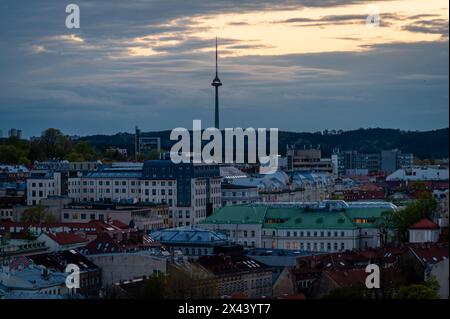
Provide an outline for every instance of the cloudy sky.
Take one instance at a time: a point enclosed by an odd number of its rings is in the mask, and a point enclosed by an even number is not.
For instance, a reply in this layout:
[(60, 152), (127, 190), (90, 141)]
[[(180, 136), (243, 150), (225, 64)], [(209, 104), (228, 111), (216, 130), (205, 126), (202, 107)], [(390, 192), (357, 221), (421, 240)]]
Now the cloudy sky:
[[(445, 0), (391, 0), (387, 1), (337, 0), (210, 0), (97, 0), (72, 0), (81, 7), (81, 29), (67, 29), (65, 6), (72, 2), (59, 0), (0, 0), (0, 130), (5, 134), (10, 127), (21, 128), (26, 136), (38, 135), (44, 128), (57, 127), (69, 134), (80, 134), (131, 132), (137, 124), (145, 131), (172, 129), (176, 127), (192, 127), (192, 119), (202, 119), (204, 127), (213, 125), (213, 89), (210, 84), (214, 76), (214, 53), (215, 37), (219, 37), (221, 92), (221, 126), (226, 127), (277, 127), (282, 130), (307, 131), (377, 127), (423, 130), (448, 127), (449, 108), (448, 41), (449, 2)], [(368, 16), (374, 17), (380, 25), (367, 24)], [(374, 15), (379, 11), (379, 21)]]

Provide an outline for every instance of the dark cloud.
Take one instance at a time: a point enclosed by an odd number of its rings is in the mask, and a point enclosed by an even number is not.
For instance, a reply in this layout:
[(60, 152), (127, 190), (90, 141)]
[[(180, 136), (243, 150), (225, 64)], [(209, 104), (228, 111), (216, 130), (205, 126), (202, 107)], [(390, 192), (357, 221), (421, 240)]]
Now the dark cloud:
[(448, 37), (449, 33), (449, 24), (448, 20), (440, 19), (425, 19), (423, 20), (419, 20), (404, 27), (404, 31), (405, 30), (413, 32), (427, 33), (436, 34), (440, 34), (444, 37)]
[[(64, 2), (53, 0), (23, 2), (4, 0), (0, 3), (0, 126), (4, 133), (10, 127), (22, 128), (27, 136), (39, 134), (46, 127), (59, 127), (68, 133), (83, 134), (129, 131), (137, 124), (145, 130), (159, 130), (192, 125), (192, 119), (202, 119), (205, 125), (212, 125), (213, 90), (210, 84), (214, 74), (214, 55), (210, 51), (214, 45), (214, 39), (201, 39), (182, 33), (196, 24), (196, 16), (217, 12), (226, 13), (304, 6), (328, 6), (341, 5), (343, 1), (246, 1), (238, 0), (206, 1), (202, 0), (180, 1), (157, 0), (109, 1), (76, 0), (82, 11), (81, 30), (70, 31), (86, 41), (82, 43), (54, 38), (69, 34), (64, 25)], [(425, 129), (448, 126), (448, 40), (438, 42), (387, 45), (372, 47), (367, 52), (306, 54), (300, 55), (229, 57), (220, 59), (222, 121), (227, 126), (278, 127), (283, 130), (314, 131), (327, 128), (392, 127), (407, 129)], [(151, 47), (157, 55), (130, 57), (125, 55), (128, 49), (140, 47), (132, 38), (154, 36), (159, 45)], [(234, 39), (220, 39), (222, 56), (236, 49), (261, 48), (261, 43), (238, 41)], [(357, 21), (363, 16), (326, 16), (326, 23)], [(320, 23), (316, 21), (296, 21), (296, 23)]]
[[(282, 23), (293, 24), (297, 25), (301, 27), (312, 27), (332, 25), (357, 24), (366, 24), (367, 14), (349, 14), (347, 15), (330, 15), (322, 17), (317, 19), (305, 18), (293, 18), (280, 21), (275, 23)], [(399, 15), (391, 13), (384, 13), (380, 15), (380, 26), (384, 27), (391, 25), (390, 20), (399, 19), (400, 17)]]

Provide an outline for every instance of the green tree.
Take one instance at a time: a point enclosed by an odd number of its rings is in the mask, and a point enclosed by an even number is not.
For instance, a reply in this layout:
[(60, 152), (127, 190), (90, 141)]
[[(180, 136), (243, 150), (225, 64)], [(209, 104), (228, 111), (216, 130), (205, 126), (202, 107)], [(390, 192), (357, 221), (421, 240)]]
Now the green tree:
[(339, 288), (338, 288), (331, 290), (328, 294), (321, 298), (324, 299), (368, 299), (367, 294), (367, 290), (365, 286), (361, 284), (356, 285), (351, 287)]
[(426, 283), (422, 284), (415, 284), (408, 286), (402, 286), (397, 293), (394, 294), (393, 298), (396, 299), (439, 299), (440, 297), (436, 288)]
[(20, 157), (20, 153), (18, 149), (16, 147), (8, 145), (0, 145), (0, 163), (11, 164), (17, 164), (19, 161)]
[(389, 239), (389, 232), (395, 228), (394, 212), (390, 211), (386, 210), (388, 211), (383, 211), (380, 216), (378, 223), (379, 235), (380, 233), (381, 246), (383, 247), (388, 243)]
[(42, 132), (40, 139), (40, 145), (47, 159), (55, 158), (59, 158), (61, 159), (65, 157), (68, 153), (70, 148), (70, 142), (64, 134), (60, 130), (52, 128), (50, 128)]
[(393, 217), (395, 226), (397, 230), (397, 234), (400, 241), (408, 241), (408, 229), (411, 225), (424, 218), (431, 218), (433, 213), (436, 209), (438, 204), (436, 200), (431, 193), (427, 192), (423, 192), (416, 201), (410, 204), (405, 208), (394, 213)]
[(77, 158), (81, 158), (83, 159), (78, 161), (81, 161), (87, 160), (90, 161), (95, 160), (99, 158), (100, 154), (96, 151), (94, 147), (90, 145), (87, 141), (82, 141), (80, 140), (75, 143), (71, 148), (71, 154), (76, 154), (80, 157)]
[(137, 158), (139, 160), (155, 160), (159, 159), (161, 153), (156, 150), (151, 150), (148, 152), (139, 154)]
[(34, 223), (49, 222), (55, 222), (56, 220), (55, 216), (47, 212), (45, 208), (42, 204), (37, 204), (39, 205), (29, 208), (25, 209), (23, 213), (22, 212), (21, 221), (24, 222)]
[(163, 299), (165, 294), (165, 275), (162, 273), (155, 273), (157, 274), (152, 274), (146, 281), (144, 285), (143, 292), (143, 298), (148, 299)]
[(81, 154), (76, 152), (71, 152), (64, 158), (67, 160), (71, 162), (80, 162), (85, 161), (85, 157)]

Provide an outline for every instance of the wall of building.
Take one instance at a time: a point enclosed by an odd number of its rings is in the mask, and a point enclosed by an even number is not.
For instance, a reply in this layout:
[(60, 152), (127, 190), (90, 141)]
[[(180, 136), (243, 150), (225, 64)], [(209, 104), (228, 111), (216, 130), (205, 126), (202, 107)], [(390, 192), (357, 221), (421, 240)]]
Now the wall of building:
[(166, 258), (155, 255), (152, 255), (147, 252), (138, 252), (134, 253), (125, 253), (111, 254), (91, 255), (87, 256), (92, 262), (101, 268), (102, 272), (102, 286), (105, 287), (121, 281), (125, 281), (152, 275), (152, 273), (157, 272), (165, 273), (167, 268), (167, 263)]

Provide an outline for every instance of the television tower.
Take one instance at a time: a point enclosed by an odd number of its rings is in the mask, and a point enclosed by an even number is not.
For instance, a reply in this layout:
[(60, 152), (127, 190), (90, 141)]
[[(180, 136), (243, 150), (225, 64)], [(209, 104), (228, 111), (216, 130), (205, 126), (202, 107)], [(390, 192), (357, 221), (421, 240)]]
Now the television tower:
[(222, 83), (218, 76), (218, 45), (217, 36), (216, 38), (216, 74), (214, 79), (211, 85), (215, 87), (215, 128), (220, 129), (219, 122), (219, 87), (222, 86)]

